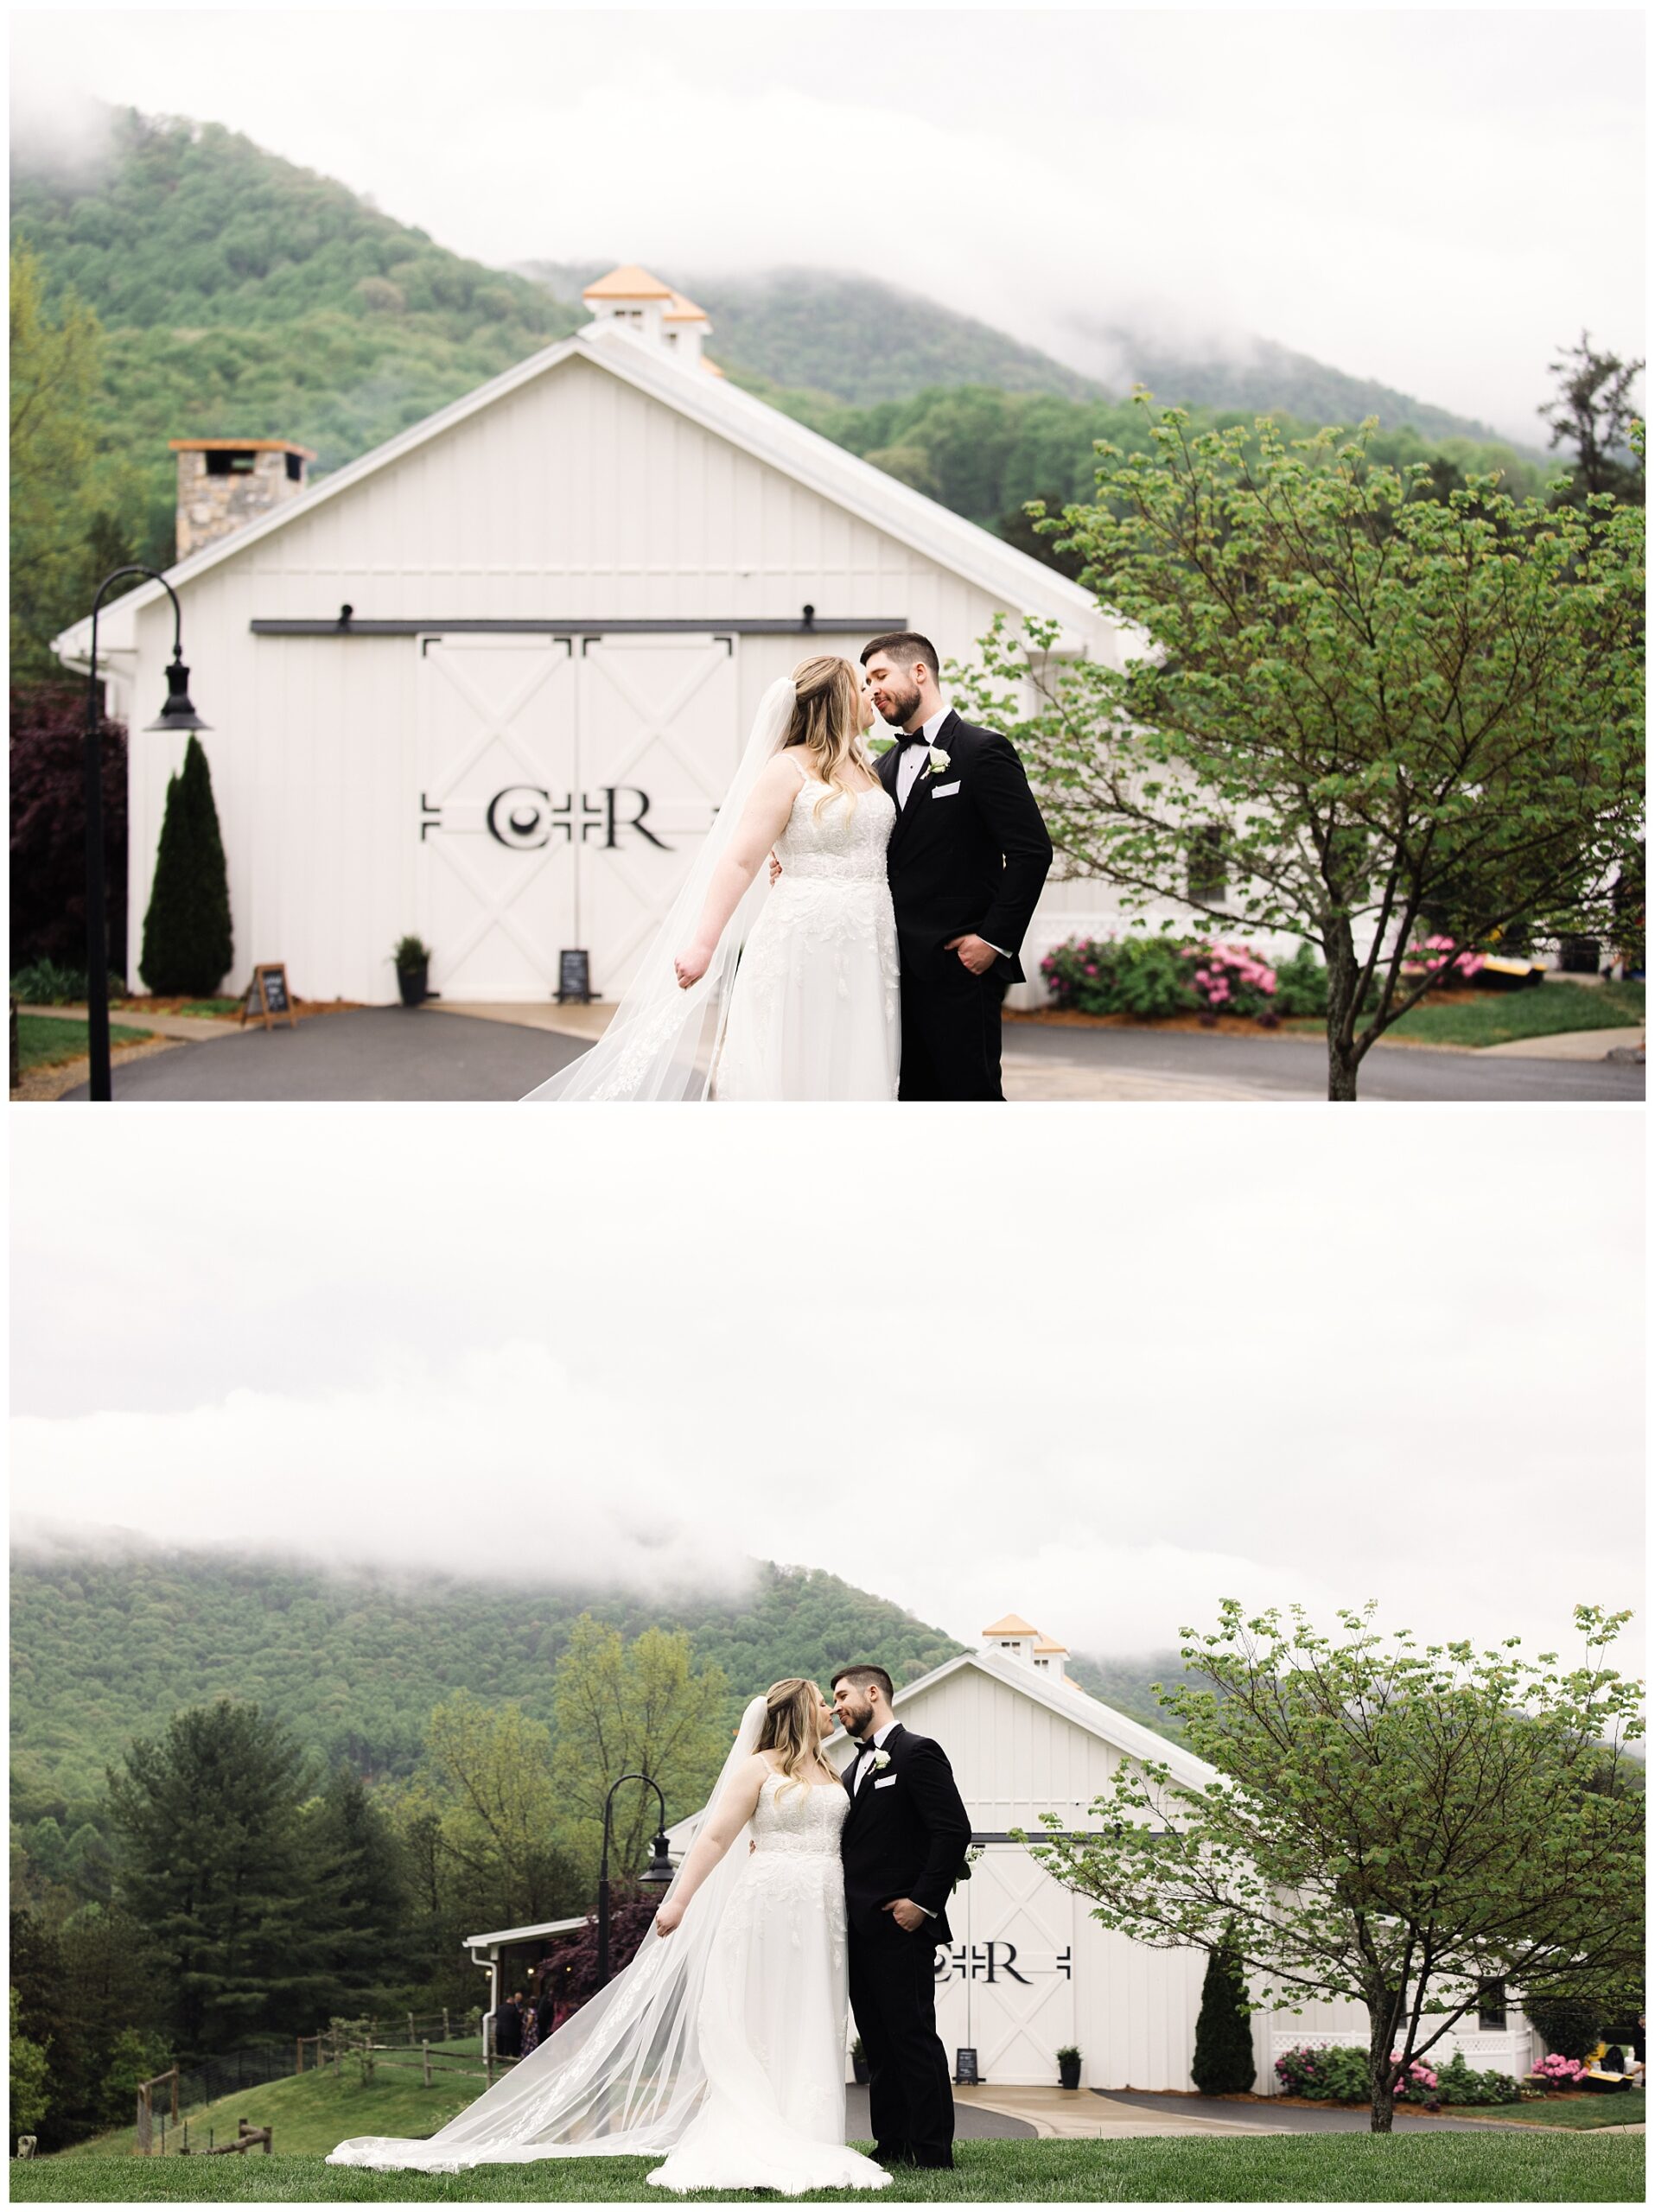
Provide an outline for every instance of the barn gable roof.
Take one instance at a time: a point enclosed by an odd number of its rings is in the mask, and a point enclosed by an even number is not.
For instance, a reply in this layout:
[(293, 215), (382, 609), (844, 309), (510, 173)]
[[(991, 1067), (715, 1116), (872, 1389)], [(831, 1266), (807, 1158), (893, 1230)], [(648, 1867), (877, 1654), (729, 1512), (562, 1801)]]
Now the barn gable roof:
[[(894, 1692), (892, 1703), (899, 1719), (903, 1708), (931, 1689), (962, 1672), (973, 1669), (1005, 1688), (1023, 1695), (1130, 1758), (1164, 1763), (1175, 1783), (1198, 1789), (1223, 1779), (1217, 1770), (1191, 1752), (1066, 1681), (991, 1652), (965, 1651)], [(686, 1849), (697, 1832), (707, 1807), (673, 1823), (667, 1832), (673, 1851)], [(837, 1730), (826, 1740), (830, 1745), (843, 1740), (843, 1732)]]
[[(1088, 592), (1055, 571), (726, 381), (694, 372), (652, 349), (619, 323), (595, 323), (530, 357), (326, 477), (244, 528), (212, 543), (166, 572), (175, 588), (186, 584), (341, 497), (474, 416), (576, 359), (585, 361), (669, 407), (836, 505), (843, 507), (1020, 612), (1056, 620), (1096, 651), (1107, 652), (1118, 629)], [(164, 594), (162, 583), (148, 581), (105, 607), (99, 617), (99, 642), (116, 651), (130, 643), (130, 618)], [(91, 640), (89, 616), (71, 626), (52, 642), (60, 659), (83, 667)]]

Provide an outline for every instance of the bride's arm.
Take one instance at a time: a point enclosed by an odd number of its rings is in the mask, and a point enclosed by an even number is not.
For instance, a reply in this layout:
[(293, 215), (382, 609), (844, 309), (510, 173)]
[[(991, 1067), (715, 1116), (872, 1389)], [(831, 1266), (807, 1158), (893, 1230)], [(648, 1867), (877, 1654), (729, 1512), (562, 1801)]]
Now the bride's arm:
[(767, 852), (785, 830), (801, 781), (799, 771), (786, 751), (766, 764), (750, 793), (729, 846), (714, 873), (692, 944), (676, 958), (675, 966), (681, 988), (688, 988), (705, 973), (723, 932)]
[(735, 1771), (711, 1810), (684, 1861), (673, 1892), (657, 1912), (653, 1924), (657, 1935), (668, 1936), (681, 1922), (690, 1900), (754, 1815), (764, 1778), (770, 1770), (767, 1761), (756, 1753)]

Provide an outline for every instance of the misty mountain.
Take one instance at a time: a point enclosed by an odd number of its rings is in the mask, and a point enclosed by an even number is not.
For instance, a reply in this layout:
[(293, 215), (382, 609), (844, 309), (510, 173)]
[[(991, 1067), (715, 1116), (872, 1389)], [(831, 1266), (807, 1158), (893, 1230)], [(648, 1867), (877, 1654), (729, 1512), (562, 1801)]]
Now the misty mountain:
[[(1140, 383), (1164, 404), (1287, 414), (1301, 423), (1354, 424), (1372, 413), (1387, 430), (1410, 425), (1426, 438), (1506, 442), (1490, 427), (1262, 339), (1224, 353), (1190, 353), (1106, 320), (1077, 324), (1076, 351), (1100, 364), (1091, 377), (969, 316), (863, 276), (786, 267), (738, 278), (709, 278), (659, 267), (652, 272), (686, 292), (712, 319), (711, 353), (742, 380), (753, 379), (865, 408), (943, 385), (983, 385), (1009, 392), (1047, 393), (1073, 400), (1123, 398)], [(514, 272), (541, 282), (561, 301), (577, 302), (582, 288), (615, 262), (517, 264)]]
[[(225, 1695), (256, 1701), (286, 1721), (306, 1750), (326, 1764), (344, 1761), (374, 1779), (411, 1772), (431, 1707), (461, 1687), (486, 1700), (516, 1700), (535, 1718), (551, 1719), (551, 1676), (576, 1618), (586, 1611), (631, 1637), (650, 1625), (689, 1632), (697, 1660), (718, 1663), (730, 1678), (733, 1707), (789, 1674), (824, 1677), (852, 1657), (884, 1663), (900, 1687), (940, 1664), (963, 1647), (899, 1607), (819, 1570), (758, 1562), (742, 1596), (652, 1600), (633, 1592), (404, 1575), (331, 1573), (309, 1562), (169, 1548), (93, 1531), (86, 1541), (15, 1548), (12, 1560), (12, 1747), (35, 1795), (48, 1785), (71, 1799), (100, 1795), (104, 1770), (137, 1735), (156, 1733), (176, 1709)], [(1075, 1678), (1135, 1717), (1158, 1725), (1148, 1681), (1158, 1676), (1155, 1663), (1074, 1662)]]

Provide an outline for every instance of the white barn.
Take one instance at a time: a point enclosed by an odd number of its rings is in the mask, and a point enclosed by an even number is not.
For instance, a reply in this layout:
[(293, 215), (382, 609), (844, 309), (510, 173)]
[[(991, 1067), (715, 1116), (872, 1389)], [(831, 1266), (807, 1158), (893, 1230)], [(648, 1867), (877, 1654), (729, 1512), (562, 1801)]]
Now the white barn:
[[(1198, 1786), (1218, 1777), (1202, 1760), (1082, 1691), (1063, 1671), (1064, 1648), (1014, 1614), (984, 1630), (982, 1644), (896, 1692), (893, 1704), (902, 1722), (939, 1741), (948, 1754), (982, 1853), (948, 1906), (955, 1942), (938, 1954), (938, 2028), (952, 2061), (961, 2049), (975, 2050), (980, 2079), (991, 2085), (1056, 2083), (1058, 2049), (1073, 2044), (1081, 2050), (1084, 2087), (1187, 2092), (1206, 1955), (1144, 1947), (1092, 1920), (1084, 1900), (1041, 1869), (1009, 1830), (1039, 1834), (1043, 1810), (1070, 1815), (1077, 1830), (1121, 1764), (1148, 1756), (1164, 1762), (1178, 1781)], [(1302, 2044), (1367, 2044), (1367, 2012), (1359, 2005), (1308, 2003), (1300, 2011), (1259, 2012), (1253, 2018), (1257, 2093), (1278, 2090), (1272, 2062), (1283, 2050)], [(1525, 2075), (1542, 2048), (1515, 2006), (1480, 2020), (1469, 2013), (1436, 2050), (1442, 2058), (1456, 2044), (1472, 2066)], [(701, 1814), (668, 1832), (676, 1854), (689, 1847)], [(842, 1733), (828, 1747), (832, 1764), (842, 1770), (851, 1748)]]
[[(170, 570), (224, 835), (236, 939), (229, 989), (243, 988), (254, 962), (283, 960), (299, 995), (380, 1002), (396, 997), (391, 947), (407, 932), (432, 946), (430, 984), (452, 1001), (543, 1001), (557, 988), (560, 951), (586, 948), (597, 993), (618, 993), (708, 827), (766, 685), (815, 647), (855, 653), (877, 628), (913, 626), (962, 660), (996, 613), (1055, 620), (1061, 652), (1115, 658), (1122, 634), (1085, 590), (726, 382), (703, 353), (706, 316), (644, 271), (622, 269), (591, 289), (592, 322), (328, 477), (306, 482), (303, 449), (273, 438), (206, 457), (202, 440), (180, 455), (192, 551)], [(97, 639), (113, 714), (130, 728), (129, 917), (133, 986), (168, 782), (182, 757), (181, 737), (143, 734), (163, 699), (174, 620), (164, 588), (149, 581), (103, 610)], [(1101, 886), (1051, 886), (1024, 949), (1027, 967), (1073, 928), (1107, 925), (1117, 909)], [(89, 618), (54, 641), (61, 660), (84, 671), (92, 649)], [(222, 489), (226, 503), (218, 535), (206, 505)]]

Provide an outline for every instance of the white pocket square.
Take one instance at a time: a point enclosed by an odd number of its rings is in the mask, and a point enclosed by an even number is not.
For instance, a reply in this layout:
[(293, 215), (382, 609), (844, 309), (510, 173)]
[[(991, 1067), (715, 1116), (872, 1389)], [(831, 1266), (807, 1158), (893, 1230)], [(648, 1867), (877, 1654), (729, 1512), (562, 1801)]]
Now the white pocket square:
[(933, 799), (956, 795), (961, 788), (960, 783), (958, 779), (950, 784), (934, 785), (932, 793)]
[(897, 1778), (894, 1775), (875, 1779), (873, 1786), (876, 1790), (895, 1786)]

